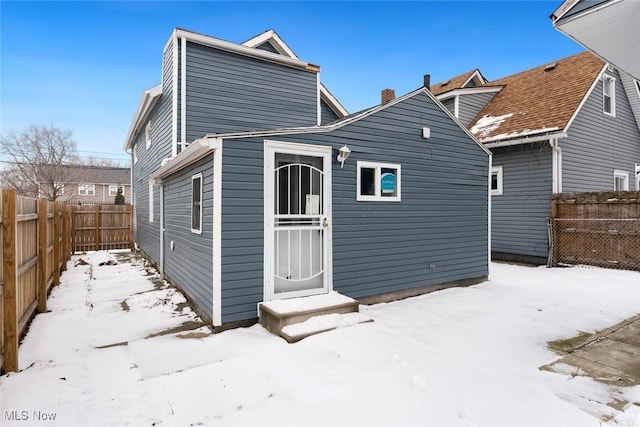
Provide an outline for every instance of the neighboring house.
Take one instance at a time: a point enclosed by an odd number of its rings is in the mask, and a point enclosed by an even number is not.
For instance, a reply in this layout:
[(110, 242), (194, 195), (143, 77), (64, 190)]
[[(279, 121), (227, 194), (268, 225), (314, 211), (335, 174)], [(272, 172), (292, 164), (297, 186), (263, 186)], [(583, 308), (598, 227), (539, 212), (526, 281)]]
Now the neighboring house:
[(130, 204), (132, 199), (131, 194), (131, 168), (117, 167), (74, 165), (61, 165), (55, 167), (60, 170), (58, 174), (64, 182), (51, 183), (42, 181), (38, 183), (40, 195), (46, 197), (50, 196), (52, 184), (57, 189), (58, 201), (82, 204), (113, 204), (119, 188), (124, 196), (126, 204)]
[(240, 45), (177, 29), (166, 44), (163, 55), (163, 81), (159, 86), (144, 92), (124, 146), (133, 154), (132, 170), (137, 217), (135, 241), (144, 254), (156, 262), (163, 276), (180, 286), (215, 327), (256, 319), (259, 302), (327, 293), (332, 290), (357, 298), (385, 295), (408, 296), (445, 284), (477, 283), (488, 276), (489, 251), (488, 220), (490, 152), (480, 145), (424, 87), (380, 105), (350, 116), (319, 82), (319, 67), (298, 59), (272, 30)]
[(627, 74), (608, 65), (589, 52), (585, 52), (491, 82), (484, 80), (477, 70), (464, 75), (474, 75), (483, 85), (470, 87), (458, 78), (456, 86), (437, 84), (433, 87), (438, 99), (467, 126), (472, 133), (493, 153), (492, 188), (492, 248), (495, 259), (511, 259), (544, 263), (548, 253), (547, 219), (550, 215), (550, 198), (552, 193), (609, 190), (639, 190), (640, 140), (640, 91), (637, 82)]
[(640, 38), (640, 2), (636, 0), (565, 0), (551, 15), (553, 26), (603, 59), (628, 73), (636, 79), (640, 79), (640, 56), (638, 52), (638, 42)]

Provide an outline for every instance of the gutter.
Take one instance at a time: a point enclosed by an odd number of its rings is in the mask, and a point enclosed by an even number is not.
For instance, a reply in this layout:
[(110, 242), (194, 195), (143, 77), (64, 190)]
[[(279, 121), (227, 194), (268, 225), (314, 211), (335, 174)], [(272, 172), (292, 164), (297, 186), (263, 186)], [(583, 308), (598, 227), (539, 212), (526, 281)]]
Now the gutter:
[(557, 132), (548, 132), (531, 136), (526, 136), (519, 138), (497, 141), (491, 142), (491, 139), (487, 140), (490, 142), (481, 141), (485, 147), (490, 148), (494, 148), (501, 147), (524, 144), (529, 143), (549, 140), (554, 139), (562, 139), (567, 137), (566, 131), (559, 131)]

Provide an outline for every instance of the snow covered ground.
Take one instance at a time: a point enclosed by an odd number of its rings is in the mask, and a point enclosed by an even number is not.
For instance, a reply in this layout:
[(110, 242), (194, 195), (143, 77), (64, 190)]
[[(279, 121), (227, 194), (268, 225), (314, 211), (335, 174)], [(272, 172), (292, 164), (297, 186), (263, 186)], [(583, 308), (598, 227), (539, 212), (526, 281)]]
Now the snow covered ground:
[[(212, 335), (207, 328), (171, 333), (184, 324), (195, 327), (199, 319), (184, 302), (184, 297), (146, 269), (142, 260), (98, 266), (115, 255), (99, 252), (81, 256), (89, 265), (74, 265), (79, 257), (75, 256), (49, 300), (50, 313), (38, 314), (20, 348), (20, 373), (0, 376), (0, 426), (122, 426), (188, 426), (193, 425), (238, 426), (594, 426), (607, 425), (640, 426), (640, 387), (621, 388), (604, 385), (588, 378), (538, 370), (560, 357), (546, 348), (546, 342), (608, 327), (640, 311), (640, 273), (589, 268), (545, 269), (493, 263), (490, 281), (472, 287), (451, 289), (401, 301), (360, 308), (375, 321), (342, 328), (289, 345), (257, 325)], [(614, 399), (630, 401), (621, 412), (606, 405)]]

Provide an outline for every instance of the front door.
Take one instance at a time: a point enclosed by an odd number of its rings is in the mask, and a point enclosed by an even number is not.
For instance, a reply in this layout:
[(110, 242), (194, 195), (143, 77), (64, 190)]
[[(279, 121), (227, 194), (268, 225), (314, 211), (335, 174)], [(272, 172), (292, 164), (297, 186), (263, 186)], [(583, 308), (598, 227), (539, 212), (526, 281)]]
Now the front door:
[(265, 300), (278, 299), (314, 295), (328, 292), (331, 286), (330, 261), (330, 252), (331, 148), (315, 146), (267, 141), (265, 145), (266, 166), (265, 173)]

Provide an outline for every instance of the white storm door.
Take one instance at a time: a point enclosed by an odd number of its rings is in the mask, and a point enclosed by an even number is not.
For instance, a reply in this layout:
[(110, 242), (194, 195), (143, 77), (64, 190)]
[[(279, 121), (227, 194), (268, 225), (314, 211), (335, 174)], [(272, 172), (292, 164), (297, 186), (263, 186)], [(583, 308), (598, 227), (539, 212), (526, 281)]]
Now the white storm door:
[(266, 166), (265, 175), (265, 300), (307, 296), (326, 293), (331, 289), (330, 227), (331, 219), (331, 147), (325, 147), (267, 141), (265, 145)]

